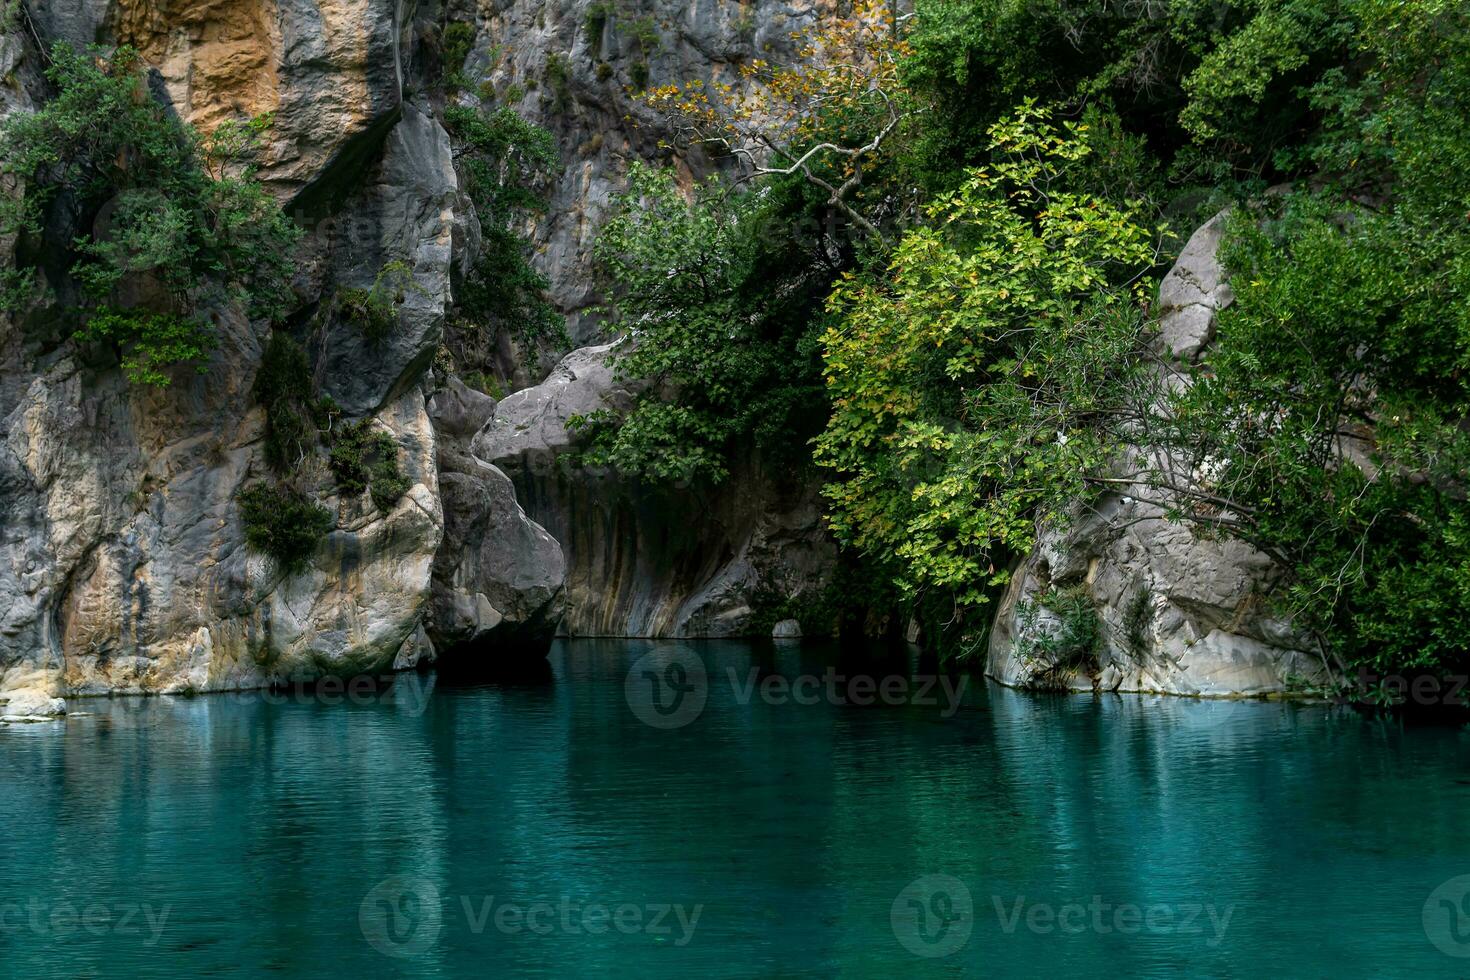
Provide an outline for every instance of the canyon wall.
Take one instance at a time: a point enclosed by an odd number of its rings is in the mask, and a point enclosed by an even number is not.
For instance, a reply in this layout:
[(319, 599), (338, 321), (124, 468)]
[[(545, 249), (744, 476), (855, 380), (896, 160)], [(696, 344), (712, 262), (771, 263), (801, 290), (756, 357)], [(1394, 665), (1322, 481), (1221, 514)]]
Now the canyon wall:
[[(294, 476), (333, 512), (335, 524), (304, 572), (288, 575), (245, 546), (237, 494), (267, 473), (262, 454), (265, 417), (250, 391), (270, 327), (227, 308), (213, 311), (220, 337), (200, 374), (184, 368), (161, 390), (127, 383), (113, 355), (58, 336), (44, 315), (0, 322), (0, 697), (242, 689), (325, 674), (371, 674), (412, 666), (437, 654), (493, 659), (541, 649), (559, 623), (575, 634), (726, 635), (748, 628), (754, 597), (820, 587), (833, 553), (809, 494), (778, 488), (753, 467), (725, 491), (696, 499), (583, 474), (542, 480), (525, 462), (557, 458), (568, 441), (523, 454), (488, 445), (486, 433), (538, 398), (547, 366), (524, 357), (507, 365), (524, 390), (497, 404), (436, 363), (457, 281), (479, 246), (474, 212), (461, 190), (442, 113), (444, 73), (458, 69), (474, 83), (450, 97), (464, 104), (508, 105), (555, 133), (564, 160), (544, 219), (527, 228), (553, 300), (579, 343), (599, 339), (589, 253), (593, 235), (630, 159), (672, 161), (691, 179), (709, 165), (662, 147), (667, 135), (630, 94), (637, 84), (734, 77), (736, 63), (761, 48), (783, 49), (810, 12), (782, 3), (402, 3), (384, 0), (70, 0), (25, 4), (0, 43), (0, 110), (21, 112), (46, 98), (45, 53), (51, 43), (133, 45), (148, 64), (150, 94), (206, 133), (223, 121), (271, 113), (258, 176), (304, 230), (293, 286), (297, 310), (280, 327), (307, 339), (317, 386), (347, 414), (391, 435), (411, 489), (388, 511), (340, 495), (321, 458)], [(336, 289), (368, 286), (387, 262), (402, 262), (413, 275), (391, 336), (376, 342), (339, 316), (321, 314)], [(470, 24), (474, 39), (463, 67), (441, 63), (447, 25)]]

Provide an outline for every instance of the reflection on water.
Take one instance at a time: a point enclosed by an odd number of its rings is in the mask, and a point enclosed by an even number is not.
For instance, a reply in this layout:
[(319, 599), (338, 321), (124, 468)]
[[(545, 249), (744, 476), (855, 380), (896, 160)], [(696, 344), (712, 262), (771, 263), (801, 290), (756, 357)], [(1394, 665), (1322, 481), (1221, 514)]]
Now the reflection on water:
[[(1455, 919), (1456, 886), (1430, 901), (1437, 885), (1469, 872), (1470, 738), (1456, 730), (1409, 730), (1330, 707), (1119, 696), (1033, 696), (969, 681), (958, 704), (895, 686), (854, 705), (854, 674), (907, 674), (904, 668), (830, 662), (823, 649), (728, 642), (683, 645), (704, 670), (700, 710), (673, 728), (647, 724), (629, 704), (629, 669), (664, 646), (642, 641), (574, 641), (554, 649), (548, 675), (453, 685), (413, 674), (386, 689), (75, 702), (86, 718), (0, 729), (0, 954), (10, 975), (567, 976), (635, 971), (648, 976), (1142, 975), (1463, 975), (1470, 950), (1470, 913)], [(1425, 935), (1444, 902), (1445, 927)]]

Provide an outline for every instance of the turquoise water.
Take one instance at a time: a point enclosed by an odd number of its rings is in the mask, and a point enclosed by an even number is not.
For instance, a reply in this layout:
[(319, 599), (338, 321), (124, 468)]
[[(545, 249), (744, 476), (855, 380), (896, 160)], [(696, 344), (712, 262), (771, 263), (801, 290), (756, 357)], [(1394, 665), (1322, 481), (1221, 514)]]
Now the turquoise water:
[[(749, 667), (786, 680), (823, 673), (824, 651), (747, 645), (580, 641), (557, 644), (545, 674), (511, 682), (451, 685), (431, 675), (400, 679), (397, 690), (349, 696), (245, 695), (74, 702), (90, 715), (54, 725), (0, 727), (0, 973), (9, 976), (654, 976), (1467, 976), (1470, 946), (1470, 873), (1470, 737), (1454, 729), (1409, 729), (1324, 706), (1029, 695), (971, 682), (959, 704), (909, 688), (868, 707), (836, 702), (867, 692), (835, 682), (808, 703), (747, 690)], [(663, 682), (698, 689), (696, 712), (658, 694)]]

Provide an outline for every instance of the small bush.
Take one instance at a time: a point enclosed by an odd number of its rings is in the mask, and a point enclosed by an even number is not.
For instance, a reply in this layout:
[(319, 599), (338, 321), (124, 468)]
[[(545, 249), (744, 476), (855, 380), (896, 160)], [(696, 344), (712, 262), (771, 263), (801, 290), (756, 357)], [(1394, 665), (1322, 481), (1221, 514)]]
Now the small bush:
[(629, 71), (630, 79), (635, 89), (641, 90), (647, 88), (650, 76), (648, 64), (644, 61), (640, 60), (631, 64)]
[(545, 80), (552, 93), (552, 104), (559, 111), (570, 109), (572, 100), (570, 84), (571, 80), (571, 70), (569, 61), (565, 54), (553, 53), (548, 57), (545, 69)]
[(605, 61), (599, 61), (595, 71), (598, 81), (606, 81), (613, 77), (615, 72), (611, 64)]
[(503, 381), (488, 373), (481, 371), (469, 371), (460, 378), (466, 385), (485, 394), (498, 401), (504, 398), (508, 392)]
[[(1019, 603), (1017, 613), (1019, 632), (1016, 654), (1030, 671), (1025, 686), (1043, 690), (1062, 689), (1066, 675), (1075, 672), (1094, 674), (1098, 671), (1098, 652), (1102, 639), (1100, 623), (1091, 598), (1082, 587), (1051, 589), (1033, 603)], [(1052, 614), (1056, 622), (1043, 625), (1041, 615), (1043, 609)]]
[(444, 76), (447, 81), (460, 74), (474, 43), (475, 31), (473, 25), (463, 22), (454, 22), (445, 27), (442, 38), (442, 55)]
[(387, 338), (398, 325), (398, 311), (405, 300), (407, 290), (423, 291), (413, 276), (411, 268), (400, 259), (385, 264), (377, 274), (371, 288), (341, 288), (336, 295), (338, 309), (343, 318), (358, 325), (371, 343), (378, 343)]
[(318, 434), (315, 418), (319, 407), (313, 401), (313, 386), (308, 358), (301, 346), (287, 333), (275, 329), (267, 342), (253, 386), (254, 397), (266, 410), (265, 454), (268, 465), (278, 473), (291, 472), (317, 443)]
[(755, 12), (753, 5), (741, 7), (741, 13), (737, 16), (734, 26), (736, 35), (741, 39), (748, 42), (753, 38), (757, 28)]
[[(170, 384), (170, 377), (164, 370), (173, 365), (197, 360), (216, 345), (214, 334), (205, 322), (197, 318), (133, 309), (120, 310), (104, 307), (85, 324), (78, 334), (85, 339), (111, 341), (124, 350), (121, 365), (130, 382), (161, 387)], [(195, 368), (199, 374), (207, 373), (207, 366), (200, 364)]]
[(329, 457), (329, 464), (336, 478), (340, 492), (348, 496), (357, 497), (369, 489), (374, 503), (380, 510), (389, 510), (408, 491), (409, 483), (398, 462), (397, 445), (389, 434), (374, 428), (370, 420), (365, 419), (342, 428), (335, 439)]
[(656, 22), (652, 16), (644, 16), (637, 19), (631, 27), (631, 32), (645, 58), (657, 52), (661, 45), (661, 39)]
[(585, 35), (589, 45), (594, 47), (599, 46), (607, 23), (614, 13), (613, 3), (603, 0), (599, 0), (588, 7), (585, 17), (584, 24)]
[(241, 492), (238, 498), (247, 545), (253, 550), (269, 555), (287, 575), (304, 570), (322, 538), (334, 528), (336, 522), (330, 512), (301, 491), (283, 484), (258, 483)]
[(349, 287), (338, 289), (337, 296), (339, 308), (344, 318), (357, 324), (371, 341), (379, 341), (388, 335), (396, 324), (396, 308), (390, 303), (377, 303), (369, 289)]

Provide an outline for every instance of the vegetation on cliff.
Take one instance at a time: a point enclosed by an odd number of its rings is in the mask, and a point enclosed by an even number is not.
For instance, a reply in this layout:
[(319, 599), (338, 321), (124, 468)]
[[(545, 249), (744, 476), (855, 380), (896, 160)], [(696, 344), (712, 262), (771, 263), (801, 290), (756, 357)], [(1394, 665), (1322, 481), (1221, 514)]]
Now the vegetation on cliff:
[(485, 364), (496, 331), (505, 331), (529, 353), (539, 344), (566, 345), (564, 317), (544, 298), (549, 281), (529, 263), (530, 247), (522, 228), (526, 216), (545, 210), (544, 188), (549, 175), (557, 170), (559, 158), (554, 138), (548, 131), (525, 121), (512, 108), (475, 108), (453, 105), (444, 110), (444, 123), (455, 142), (456, 165), (465, 191), (474, 207), (482, 240), (473, 272), (458, 289), (452, 335), (462, 367)]
[(0, 199), (0, 233), (19, 236), (16, 264), (0, 276), (5, 311), (19, 314), (51, 298), (79, 339), (113, 344), (133, 382), (168, 385), (173, 365), (199, 361), (213, 345), (215, 317), (231, 306), (256, 319), (280, 316), (289, 304), (290, 256), (298, 231), (253, 177), (253, 148), (270, 119), (224, 123), (206, 138), (191, 129), (150, 95), (144, 66), (132, 48), (79, 53), (59, 42), (51, 51), (46, 75), (56, 94), (37, 111), (12, 113), (0, 125), (0, 173), (14, 181), (15, 192)]
[[(815, 67), (748, 65), (756, 95), (721, 86), (670, 86), (647, 94), (685, 140), (728, 153), (735, 182), (680, 193), (672, 176), (639, 172), (598, 248), (627, 341), (622, 368), (656, 381), (627, 418), (598, 418), (594, 452), (653, 475), (716, 479), (755, 441), (815, 446), (815, 461), (827, 468), (831, 525), (841, 540), (933, 616), (934, 634), (962, 653), (981, 648), (992, 599), (1042, 523), (1120, 483), (1142, 479), (1201, 534), (1241, 537), (1276, 559), (1282, 575), (1274, 600), (1317, 640), (1331, 666), (1463, 670), (1470, 617), (1470, 511), (1466, 511), (1470, 400), (1470, 13), (1443, 0), (1252, 0), (1131, 7), (1102, 2), (1013, 4), (1002, 0), (920, 0), (911, 18), (895, 18), (887, 5), (859, 5), (810, 36), (801, 53)], [(1153, 334), (1155, 280), (1189, 231), (1227, 204), (1234, 208), (1223, 258), (1235, 290), (1204, 367), (1161, 360)], [(816, 227), (805, 255), (791, 251), (791, 228)], [(1161, 449), (1125, 463), (1117, 449), (1131, 443)], [(796, 413), (782, 392), (801, 392)]]

